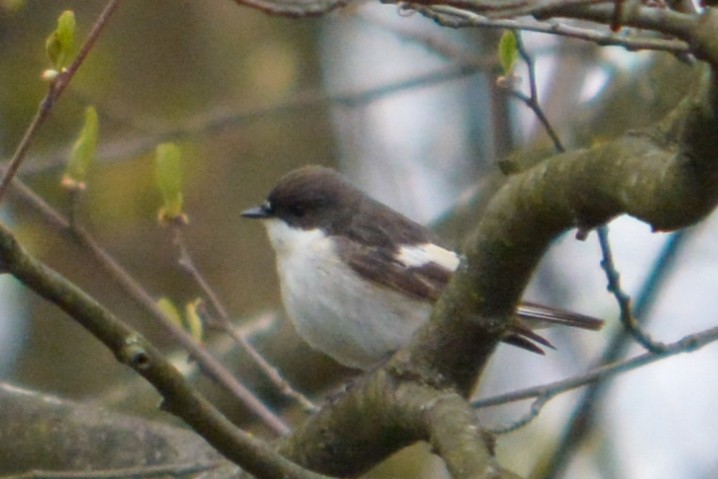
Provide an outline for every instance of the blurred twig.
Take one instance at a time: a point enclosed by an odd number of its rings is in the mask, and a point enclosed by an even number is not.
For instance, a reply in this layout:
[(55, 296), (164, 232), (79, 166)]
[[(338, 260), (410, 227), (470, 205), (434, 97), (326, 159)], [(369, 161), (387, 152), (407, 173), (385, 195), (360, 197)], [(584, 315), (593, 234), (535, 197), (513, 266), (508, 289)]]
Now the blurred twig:
[(537, 85), (535, 71), (535, 64), (532, 57), (526, 49), (522, 39), (521, 32), (515, 32), (518, 51), (527, 68), (529, 79), (529, 96), (514, 88), (509, 89), (510, 94), (522, 101), (535, 115), (552, 140), (555, 149), (559, 152), (564, 152), (565, 148), (550, 122), (543, 111), (539, 103)]
[[(472, 75), (484, 69), (483, 61), (475, 64), (460, 65), (442, 69), (437, 71), (359, 91), (332, 93), (309, 91), (297, 94), (285, 102), (237, 111), (227, 111), (212, 112), (192, 118), (183, 125), (157, 130), (134, 141), (124, 140), (99, 148), (98, 159), (102, 161), (116, 161), (141, 155), (154, 149), (157, 144), (196, 136), (213, 134), (260, 120), (265, 121), (273, 116), (300, 113), (308, 109), (337, 104), (354, 108), (372, 103), (388, 96), (407, 90), (422, 88)], [(39, 174), (64, 164), (64, 154), (57, 154), (36, 162), (41, 165), (36, 167), (31, 166), (24, 169), (24, 174)]]
[(271, 429), (280, 434), (288, 433), (289, 429), (280, 418), (273, 413), (243, 385), (238, 381), (213, 357), (186, 332), (173, 323), (157, 306), (153, 299), (126, 270), (119, 265), (86, 231), (76, 224), (74, 212), (70, 221), (53, 209), (50, 205), (14, 177), (39, 129), (49, 115), (55, 103), (89, 54), (100, 34), (119, 4), (120, 0), (110, 0), (101, 13), (75, 59), (68, 68), (60, 72), (50, 85), (48, 91), (9, 164), (4, 170), (0, 185), (0, 200), (11, 184), (15, 186), (20, 196), (29, 203), (57, 228), (70, 232), (80, 245), (84, 247), (113, 279), (121, 286), (126, 293), (166, 327), (198, 361), (207, 374), (230, 391), (259, 416)]
[(40, 128), (45, 122), (56, 103), (94, 46), (100, 34), (119, 5), (121, 0), (110, 0), (98, 17), (79, 52), (68, 68), (61, 71), (55, 79), (51, 81), (46, 94), (41, 102), (35, 115), (22, 138), (7, 166), (0, 181), (0, 201), (4, 196), (11, 182), (24, 159)]
[[(564, 152), (565, 149), (561, 141), (544, 112), (539, 102), (534, 60), (525, 47), (522, 39), (521, 32), (514, 32), (516, 40), (516, 47), (521, 58), (526, 65), (529, 79), (529, 96), (515, 88), (512, 79), (505, 79), (508, 92), (513, 96), (522, 102), (532, 111), (539, 121), (550, 137), (557, 152)], [(491, 432), (498, 435), (512, 432), (528, 424), (536, 418), (545, 404), (551, 397), (538, 397), (531, 406), (530, 411), (521, 418), (506, 426), (493, 429)]]
[(208, 376), (228, 390), (259, 416), (272, 430), (281, 435), (289, 432), (288, 426), (248, 389), (242, 384), (200, 344), (188, 333), (173, 322), (157, 305), (151, 295), (82, 228), (77, 225), (72, 226), (68, 220), (17, 178), (12, 180), (13, 190), (19, 197), (39, 213), (56, 228), (70, 234), (95, 260), (123, 290), (133, 300), (145, 311), (162, 324), (190, 353), (198, 362), (203, 370)]
[(608, 289), (614, 296), (619, 306), (620, 312), (620, 321), (629, 334), (640, 344), (650, 352), (658, 354), (662, 352), (665, 346), (652, 340), (648, 334), (640, 327), (632, 311), (631, 300), (629, 295), (622, 289), (620, 281), (620, 275), (615, 266), (608, 236), (608, 227), (604, 225), (597, 230), (602, 253), (601, 267), (605, 272), (608, 283)]
[(159, 351), (143, 337), (116, 317), (81, 289), (27, 253), (19, 244), (13, 235), (4, 225), (0, 225), (0, 255), (4, 269), (24, 285), (61, 309), (105, 345), (119, 361), (131, 367), (156, 388), (163, 398), (162, 408), (182, 419), (222, 454), (251, 473), (259, 477), (271, 477), (318, 478), (322, 476), (302, 468), (278, 454), (274, 447), (235, 426), (214, 406), (195, 390)]
[(228, 312), (204, 276), (196, 266), (189, 252), (182, 230), (183, 225), (172, 222), (171, 227), (173, 231), (174, 241), (179, 251), (179, 264), (189, 273), (208, 299), (215, 314), (204, 317), (209, 326), (214, 326), (220, 329), (232, 338), (250, 357), (264, 374), (275, 386), (281, 393), (294, 400), (307, 412), (316, 412), (319, 408), (305, 396), (293, 388), (281, 375), (278, 370), (265, 359), (233, 324), (230, 320)]
[[(575, 409), (571, 422), (544, 477), (548, 478), (558, 477), (573, 453), (578, 450), (583, 438), (587, 437), (593, 425), (599, 399), (605, 392), (610, 380), (617, 375), (625, 373), (681, 353), (691, 352), (718, 340), (718, 328), (711, 328), (701, 332), (689, 335), (675, 342), (663, 346), (658, 353), (648, 352), (629, 359), (617, 362), (630, 342), (631, 335), (624, 328), (617, 332), (610, 341), (602, 356), (596, 363), (600, 365), (585, 373), (551, 383), (473, 401), (472, 405), (476, 408), (495, 406), (528, 399), (535, 398), (528, 413), (510, 426), (496, 431), (501, 433), (512, 431), (534, 419), (547, 402), (562, 393), (589, 384), (589, 389), (585, 392)], [(660, 290), (672, 271), (681, 248), (685, 243), (690, 233), (683, 230), (672, 235), (656, 260), (649, 276), (643, 286), (636, 303), (635, 315), (643, 318), (655, 300)]]
[(141, 466), (129, 468), (113, 469), (94, 469), (90, 471), (66, 471), (34, 470), (20, 474), (16, 474), (5, 476), (0, 476), (0, 479), (139, 479), (157, 477), (169, 477), (178, 478), (191, 475), (196, 475), (200, 473), (215, 469), (223, 464), (222, 462), (216, 462), (207, 464), (166, 464), (151, 466)]
[(448, 60), (457, 61), (460, 65), (471, 66), (484, 71), (489, 71), (499, 65), (496, 55), (485, 53), (478, 57), (475, 52), (471, 52), (439, 35), (430, 35), (423, 29), (418, 31), (414, 28), (410, 28), (401, 23), (387, 21), (385, 17), (360, 13), (355, 16), (361, 21), (379, 29), (390, 32), (402, 39), (422, 46), (426, 49)]
[[(611, 366), (599, 367), (585, 374), (554, 383), (524, 390), (473, 403), (475, 407), (484, 407), (532, 397), (536, 398), (527, 414), (508, 426), (495, 429), (494, 433), (499, 434), (511, 432), (527, 424), (537, 417), (544, 405), (551, 399), (562, 392), (597, 381), (607, 376), (634, 369), (650, 362), (647, 358), (643, 356)], [(605, 272), (608, 280), (608, 288), (615, 297), (621, 312), (621, 322), (632, 337), (649, 350), (651, 354), (660, 354), (660, 358), (682, 352), (691, 347), (692, 342), (701, 337), (703, 333), (693, 336), (689, 336), (669, 347), (652, 341), (648, 335), (639, 327), (632, 312), (630, 297), (621, 289), (620, 276), (614, 264), (608, 237), (608, 226), (602, 225), (597, 230), (602, 253), (601, 265)], [(538, 99), (534, 61), (523, 43), (520, 32), (516, 32), (517, 49), (527, 68), (529, 79), (529, 96), (514, 88), (510, 80), (508, 91), (532, 110), (551, 138), (557, 151), (564, 152), (565, 148), (542, 109)], [(655, 282), (645, 284), (645, 293), (655, 294)], [(704, 333), (710, 338), (712, 329)], [(705, 344), (713, 339), (702, 340)], [(579, 237), (586, 234), (579, 232)], [(607, 364), (603, 361), (597, 364)], [(644, 299), (641, 304), (646, 304)]]
[(270, 15), (284, 16), (288, 17), (297, 18), (320, 16), (330, 12), (347, 4), (349, 0), (235, 0), (238, 4), (256, 9)]
[[(569, 424), (562, 435), (553, 457), (545, 469), (545, 478), (555, 478), (561, 475), (573, 454), (577, 451), (594, 426), (600, 400), (605, 395), (610, 381), (596, 381), (591, 383), (576, 405)], [(663, 247), (637, 297), (635, 315), (644, 324), (648, 318), (648, 313), (662, 288), (672, 273), (683, 246), (694, 230), (682, 230), (672, 235)], [(609, 365), (618, 361), (632, 342), (632, 338), (625, 328), (620, 328), (609, 340), (608, 344), (601, 355), (593, 364), (600, 365)], [(668, 353), (663, 352), (659, 354), (647, 353), (643, 355), (649, 363), (663, 358)], [(688, 352), (695, 349), (690, 336), (683, 338), (684, 350), (679, 352)], [(667, 350), (673, 348), (677, 343), (666, 345)], [(708, 342), (703, 338), (701, 346)], [(701, 334), (705, 337), (707, 331)], [(649, 361), (650, 357), (655, 359)]]
[(428, 6), (413, 4), (409, 7), (441, 25), (453, 28), (479, 27), (518, 30), (550, 34), (592, 42), (602, 46), (610, 45), (623, 47), (630, 51), (645, 50), (663, 51), (678, 54), (690, 54), (690, 48), (687, 42), (680, 40), (675, 40), (642, 36), (630, 36), (575, 26), (550, 20), (544, 21), (526, 18), (520, 20), (508, 19), (495, 19), (450, 6)]
[[(695, 334), (688, 335), (676, 342), (665, 345), (660, 353), (644, 353), (640, 355), (626, 360), (597, 367), (584, 374), (551, 383), (474, 401), (471, 403), (476, 409), (506, 404), (527, 399), (535, 398), (530, 411), (527, 415), (512, 425), (493, 432), (499, 433), (510, 432), (524, 425), (537, 416), (543, 406), (551, 399), (562, 393), (587, 385), (603, 385), (616, 376), (681, 353), (692, 352), (718, 340), (718, 327), (714, 327)], [(583, 401), (581, 411), (582, 416), (588, 412)], [(576, 450), (577, 446), (571, 446), (570, 450)], [(577, 439), (574, 435), (572, 441)], [(552, 474), (546, 477), (554, 477)]]

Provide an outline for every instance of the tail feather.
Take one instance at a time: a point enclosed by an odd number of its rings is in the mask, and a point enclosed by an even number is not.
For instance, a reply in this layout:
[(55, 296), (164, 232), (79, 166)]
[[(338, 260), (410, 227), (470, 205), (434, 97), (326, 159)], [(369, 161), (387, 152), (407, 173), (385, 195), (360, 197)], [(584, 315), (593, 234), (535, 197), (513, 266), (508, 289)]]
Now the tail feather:
[(533, 331), (534, 328), (542, 328), (554, 325), (561, 325), (590, 330), (600, 330), (605, 322), (601, 319), (531, 303), (522, 303), (519, 307), (517, 313), (522, 322), (516, 325), (512, 325), (509, 334), (504, 338), (503, 342), (540, 354), (545, 354), (541, 346), (555, 349), (553, 345), (545, 338)]
[(531, 352), (543, 355), (545, 354), (544, 350), (539, 346), (534, 343), (529, 339), (525, 337), (518, 334), (510, 334), (502, 340), (505, 343), (510, 344)]
[(525, 302), (519, 306), (517, 313), (519, 317), (533, 328), (547, 327), (553, 325), (562, 325), (589, 330), (600, 330), (604, 324), (604, 320), (588, 316), (559, 309), (536, 304), (537, 303)]
[(556, 349), (548, 340), (533, 331), (527, 326), (520, 324), (516, 324), (511, 326), (509, 335), (503, 339), (504, 342), (543, 355), (544, 352), (541, 346), (547, 347), (552, 349)]

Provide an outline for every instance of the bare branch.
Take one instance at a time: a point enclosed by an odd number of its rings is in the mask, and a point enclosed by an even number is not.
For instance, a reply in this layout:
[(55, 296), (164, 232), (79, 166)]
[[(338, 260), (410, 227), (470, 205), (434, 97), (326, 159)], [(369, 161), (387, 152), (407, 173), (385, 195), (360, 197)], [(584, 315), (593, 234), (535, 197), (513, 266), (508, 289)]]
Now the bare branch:
[(620, 46), (630, 51), (647, 50), (663, 51), (678, 54), (685, 54), (690, 53), (690, 45), (685, 41), (651, 37), (644, 35), (624, 35), (576, 26), (554, 20), (514, 19), (498, 19), (490, 18), (468, 11), (452, 7), (440, 5), (428, 6), (411, 4), (411, 8), (417, 11), (441, 25), (453, 28), (479, 27), (518, 30), (550, 34), (592, 42), (602, 46)]
[(297, 18), (319, 16), (323, 15), (348, 4), (350, 0), (234, 0), (239, 4), (256, 9), (271, 15), (283, 16)]
[[(572, 454), (579, 449), (592, 430), (598, 410), (597, 404), (606, 393), (611, 381), (597, 381), (592, 383), (582, 395), (570, 416), (570, 422), (561, 437), (550, 462), (545, 469), (545, 477), (557, 477), (559, 471), (564, 468)], [(665, 245), (655, 262), (637, 298), (635, 311), (635, 315), (645, 323), (649, 319), (648, 312), (664, 284), (676, 266), (680, 251), (693, 230), (682, 230), (672, 235)], [(616, 363), (625, 353), (632, 338), (624, 327), (612, 335), (599, 358), (593, 363), (601, 366)]]
[(603, 258), (601, 262), (601, 266), (605, 272), (608, 283), (608, 289), (614, 296), (619, 306), (620, 312), (620, 320), (624, 327), (635, 340), (650, 352), (657, 354), (662, 353), (666, 346), (664, 344), (653, 341), (647, 333), (641, 328), (632, 312), (631, 300), (627, 293), (622, 289), (620, 281), (620, 275), (615, 267), (608, 237), (608, 226), (603, 226), (597, 230)]
[(512, 402), (534, 398), (540, 399), (544, 403), (561, 393), (599, 381), (605, 381), (616, 376), (679, 354), (693, 352), (718, 340), (718, 327), (714, 327), (695, 334), (688, 335), (675, 342), (666, 344), (659, 353), (648, 352), (630, 359), (594, 368), (589, 372), (551, 383), (474, 401), (471, 404), (476, 408), (482, 408), (506, 404)]
[(261, 477), (284, 478), (317, 478), (321, 476), (302, 469), (279, 455), (269, 445), (236, 427), (192, 387), (161, 353), (138, 333), (127, 326), (76, 286), (25, 252), (19, 245), (10, 231), (0, 224), (0, 256), (4, 269), (25, 285), (63, 310), (110, 349), (119, 361), (131, 367), (157, 389), (164, 399), (163, 408), (182, 419), (226, 457), (250, 472)]
[(73, 237), (126, 293), (133, 300), (166, 328), (193, 356), (206, 374), (229, 391), (255, 413), (273, 430), (280, 435), (289, 433), (289, 427), (246, 387), (189, 334), (169, 319), (146, 290), (106, 251), (83, 229), (71, 223), (17, 178), (11, 181), (15, 191), (31, 206), (56, 228), (70, 233)]
[[(101, 147), (98, 152), (99, 160), (105, 162), (119, 161), (135, 157), (153, 150), (160, 143), (200, 136), (216, 134), (231, 128), (236, 128), (260, 120), (265, 120), (273, 116), (296, 114), (310, 109), (336, 104), (352, 108), (360, 107), (407, 90), (418, 89), (470, 76), (490, 68), (491, 62), (477, 60), (467, 64), (444, 68), (436, 71), (358, 91), (347, 91), (332, 93), (320, 91), (307, 91), (296, 95), (286, 102), (229, 112), (225, 111), (208, 112), (192, 118), (182, 125), (165, 128), (134, 140), (124, 140)], [(29, 165), (23, 170), (27, 174), (41, 174), (64, 163), (64, 154), (56, 153), (37, 162), (40, 166)]]
[(281, 375), (278, 370), (263, 357), (246, 338), (232, 323), (224, 306), (204, 276), (196, 266), (191, 256), (182, 232), (183, 225), (178, 223), (171, 223), (174, 236), (174, 241), (179, 250), (179, 264), (187, 271), (209, 300), (211, 306), (216, 314), (206, 318), (208, 325), (217, 327), (231, 337), (249, 356), (264, 374), (275, 386), (281, 393), (294, 400), (307, 412), (316, 412), (319, 408), (301, 393), (293, 388)]
[(50, 85), (46, 94), (19, 144), (16, 149), (0, 181), (0, 202), (4, 196), (12, 180), (24, 159), (40, 128), (49, 116), (55, 104), (62, 94), (67, 86), (81, 66), (94, 46), (100, 34), (119, 5), (120, 0), (110, 0), (100, 14), (77, 56), (69, 67), (58, 75)]

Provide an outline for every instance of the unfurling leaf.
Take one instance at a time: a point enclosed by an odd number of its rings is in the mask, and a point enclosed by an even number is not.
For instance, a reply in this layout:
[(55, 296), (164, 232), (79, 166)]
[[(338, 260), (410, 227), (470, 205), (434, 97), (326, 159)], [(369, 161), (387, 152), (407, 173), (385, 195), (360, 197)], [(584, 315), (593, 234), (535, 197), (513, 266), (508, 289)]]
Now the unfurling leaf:
[(201, 342), (204, 334), (204, 329), (203, 322), (197, 310), (202, 303), (202, 299), (197, 299), (187, 304), (185, 308), (185, 313), (183, 317), (179, 310), (171, 300), (165, 297), (161, 297), (157, 302), (158, 308), (176, 325), (189, 333), (196, 341)]
[(161, 222), (169, 222), (178, 221), (181, 223), (186, 223), (187, 219), (182, 210), (183, 203), (182, 182), (181, 150), (175, 143), (165, 143), (157, 146), (156, 152), (155, 163), (156, 179), (157, 185), (163, 197), (163, 205), (160, 210), (159, 217)]
[(514, 67), (519, 55), (516, 33), (511, 30), (506, 30), (501, 37), (499, 44), (499, 56), (503, 70), (504, 75), (508, 77), (512, 75)]
[(95, 157), (98, 138), (99, 125), (97, 112), (94, 107), (90, 106), (85, 109), (85, 115), (84, 124), (73, 146), (70, 157), (61, 181), (62, 186), (68, 189), (75, 190), (84, 190), (87, 173)]
[(48, 37), (46, 41), (46, 54), (52, 65), (55, 70), (60, 71), (68, 65), (73, 52), (75, 31), (76, 26), (74, 12), (70, 10), (65, 10), (58, 18), (57, 27)]
[(177, 309), (171, 300), (165, 297), (161, 297), (157, 302), (157, 307), (173, 322), (178, 326), (184, 329), (183, 321)]
[(202, 319), (198, 312), (198, 308), (202, 303), (202, 299), (196, 299), (186, 305), (185, 312), (185, 316), (186, 328), (194, 339), (200, 342), (202, 341), (204, 332), (204, 327)]

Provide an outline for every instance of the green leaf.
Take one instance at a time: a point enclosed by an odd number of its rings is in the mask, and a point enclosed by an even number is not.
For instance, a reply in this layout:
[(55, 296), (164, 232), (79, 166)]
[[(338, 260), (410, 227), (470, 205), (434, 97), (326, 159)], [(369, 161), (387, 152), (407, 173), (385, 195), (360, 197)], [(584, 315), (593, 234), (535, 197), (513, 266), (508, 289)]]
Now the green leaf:
[(510, 76), (513, 72), (514, 67), (519, 55), (516, 35), (514, 31), (510, 30), (506, 30), (501, 37), (499, 44), (499, 56), (503, 70), (505, 76)]
[(163, 297), (157, 301), (157, 305), (160, 310), (173, 322), (178, 326), (184, 329), (183, 322), (178, 310), (170, 299)]
[(58, 72), (68, 65), (73, 52), (75, 31), (76, 24), (75, 19), (74, 12), (70, 10), (66, 10), (58, 17), (57, 28), (49, 36), (46, 41), (46, 54), (52, 65)]
[(160, 221), (170, 221), (175, 220), (186, 221), (182, 208), (183, 203), (182, 182), (181, 150), (175, 143), (165, 143), (157, 146), (155, 162), (156, 172), (156, 179), (157, 185), (163, 197), (163, 206), (160, 212)]
[(88, 171), (95, 157), (98, 138), (98, 133), (99, 125), (97, 112), (94, 107), (90, 106), (85, 109), (85, 115), (84, 124), (73, 146), (68, 163), (63, 176), (62, 185), (67, 188), (81, 190), (85, 188), (85, 182)]
[(197, 308), (201, 305), (202, 301), (201, 299), (197, 299), (187, 304), (185, 310), (185, 316), (186, 328), (194, 339), (200, 342), (202, 341), (204, 332), (204, 327), (202, 319), (197, 310)]

